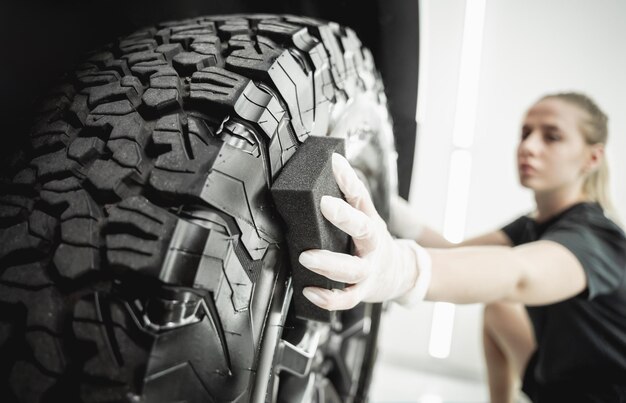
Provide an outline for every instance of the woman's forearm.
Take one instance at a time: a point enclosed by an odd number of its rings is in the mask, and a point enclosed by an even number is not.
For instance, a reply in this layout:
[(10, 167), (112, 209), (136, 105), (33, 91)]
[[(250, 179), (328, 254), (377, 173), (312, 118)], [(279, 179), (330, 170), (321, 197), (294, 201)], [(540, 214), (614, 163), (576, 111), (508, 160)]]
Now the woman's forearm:
[(500, 300), (510, 300), (516, 296), (522, 284), (525, 262), (512, 248), (503, 246), (483, 246), (479, 247), (463, 247), (452, 249), (428, 249), (432, 259), (432, 277), (429, 289), (426, 296), (426, 300), (458, 303), (485, 303)]

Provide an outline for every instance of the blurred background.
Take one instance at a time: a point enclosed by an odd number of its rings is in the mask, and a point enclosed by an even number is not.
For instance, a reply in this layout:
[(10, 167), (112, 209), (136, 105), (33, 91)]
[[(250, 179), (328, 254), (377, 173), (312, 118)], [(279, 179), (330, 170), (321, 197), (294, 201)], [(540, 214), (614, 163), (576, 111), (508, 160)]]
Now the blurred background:
[[(2, 140), (0, 159), (9, 158), (32, 100), (47, 89), (62, 72), (70, 69), (83, 58), (82, 54), (132, 30), (161, 21), (215, 13), (250, 12), (287, 13), (320, 17), (351, 26), (372, 53), (385, 81), (399, 153), (400, 194), (408, 199), (423, 222), (455, 242), (499, 227), (533, 208), (532, 195), (519, 186), (514, 158), (522, 117), (529, 106), (543, 94), (558, 91), (581, 91), (591, 96), (609, 116), (608, 162), (611, 170), (614, 201), (623, 221), (626, 217), (626, 85), (626, 2), (619, 0), (261, 0), (168, 1), (164, 0), (58, 1), (7, 0), (0, 3), (0, 72)], [(488, 400), (481, 340), (482, 306), (425, 303), (409, 310), (391, 304), (383, 320), (379, 359), (372, 384), (372, 402), (484, 402)]]
[[(532, 194), (519, 186), (515, 161), (515, 150), (520, 133), (520, 123), (528, 107), (543, 94), (558, 91), (581, 91), (592, 97), (609, 116), (609, 140), (607, 150), (614, 202), (623, 222), (626, 217), (626, 71), (626, 2), (615, 0), (525, 0), (419, 0), (420, 56), (417, 113), (418, 130), (416, 156), (409, 200), (424, 223), (441, 232), (450, 240), (456, 241), (498, 228), (533, 208)], [(482, 305), (455, 306), (446, 304), (425, 303), (411, 310), (391, 305), (382, 325), (380, 360), (374, 375), (373, 402), (487, 402), (488, 398), (481, 340)]]

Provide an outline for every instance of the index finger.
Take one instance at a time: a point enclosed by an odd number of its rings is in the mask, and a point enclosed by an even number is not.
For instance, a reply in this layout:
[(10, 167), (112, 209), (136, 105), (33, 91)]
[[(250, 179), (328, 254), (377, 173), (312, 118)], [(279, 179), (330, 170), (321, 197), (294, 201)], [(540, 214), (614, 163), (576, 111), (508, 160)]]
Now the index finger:
[(360, 210), (370, 217), (377, 217), (378, 213), (371, 199), (371, 197), (365, 185), (360, 179), (345, 157), (337, 153), (332, 153), (332, 166), (335, 179), (347, 202), (355, 208)]

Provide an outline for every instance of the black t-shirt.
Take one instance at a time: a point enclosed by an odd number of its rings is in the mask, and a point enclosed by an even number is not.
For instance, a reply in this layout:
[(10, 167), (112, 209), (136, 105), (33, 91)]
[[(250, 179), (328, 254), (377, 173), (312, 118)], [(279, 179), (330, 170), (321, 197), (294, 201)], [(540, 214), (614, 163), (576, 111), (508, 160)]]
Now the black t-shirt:
[(546, 222), (538, 223), (531, 218), (523, 216), (502, 228), (515, 246), (539, 240), (549, 240), (561, 244), (574, 254), (583, 267), (587, 280), (587, 288), (578, 295), (563, 301), (543, 306), (526, 306), (533, 326), (538, 348), (529, 363), (524, 381), (525, 390), (534, 401), (562, 401), (568, 395), (567, 401), (612, 402), (626, 402), (626, 238), (622, 229), (606, 217), (600, 205), (596, 203), (580, 203), (572, 206)]

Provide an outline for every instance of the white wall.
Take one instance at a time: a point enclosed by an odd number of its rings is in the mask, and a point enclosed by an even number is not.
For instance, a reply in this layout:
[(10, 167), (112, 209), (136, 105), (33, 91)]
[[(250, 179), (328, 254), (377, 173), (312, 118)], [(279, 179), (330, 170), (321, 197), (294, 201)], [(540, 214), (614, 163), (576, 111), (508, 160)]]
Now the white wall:
[[(590, 95), (610, 117), (608, 154), (615, 202), (622, 219), (626, 219), (626, 131), (626, 1), (612, 0), (487, 0), (486, 6), (475, 133), (472, 148), (472, 175), (467, 210), (466, 237), (494, 229), (533, 207), (532, 196), (518, 184), (514, 156), (521, 120), (525, 111), (538, 97), (548, 92), (570, 90), (581, 91)], [(442, 232), (446, 199), (449, 157), (452, 148), (452, 134), (457, 90), (465, 5), (464, 0), (420, 0), (421, 48), (419, 95), (417, 116), (420, 128), (410, 201), (423, 222)], [(381, 359), (413, 368), (477, 378), (484, 378), (480, 332), (482, 306), (457, 306), (450, 358), (441, 360), (430, 357), (427, 352), (433, 303), (425, 303), (410, 311), (393, 305), (385, 317), (381, 340)]]

